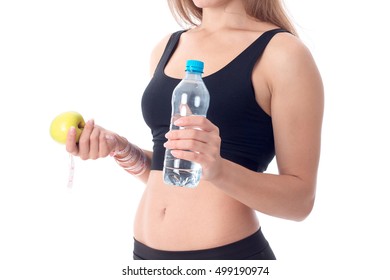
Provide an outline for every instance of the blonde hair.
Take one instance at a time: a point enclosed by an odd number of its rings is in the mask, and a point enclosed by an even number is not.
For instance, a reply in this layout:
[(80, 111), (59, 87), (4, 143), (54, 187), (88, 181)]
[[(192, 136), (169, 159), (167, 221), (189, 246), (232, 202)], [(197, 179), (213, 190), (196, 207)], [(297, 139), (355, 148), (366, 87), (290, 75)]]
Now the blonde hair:
[[(244, 4), (248, 15), (260, 21), (271, 23), (296, 35), (297, 35), (296, 29), (286, 13), (282, 0), (245, 0)], [(195, 6), (192, 0), (168, 0), (169, 7), (177, 22), (181, 25), (186, 24), (192, 26), (197, 26), (202, 19), (202, 9)]]

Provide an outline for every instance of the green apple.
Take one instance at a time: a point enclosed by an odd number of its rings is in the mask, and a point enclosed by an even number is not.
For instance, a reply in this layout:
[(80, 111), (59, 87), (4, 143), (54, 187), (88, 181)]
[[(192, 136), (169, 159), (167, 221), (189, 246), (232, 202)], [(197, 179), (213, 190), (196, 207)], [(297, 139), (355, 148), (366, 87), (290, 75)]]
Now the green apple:
[(75, 127), (76, 131), (76, 142), (78, 142), (83, 129), (85, 125), (85, 121), (80, 113), (73, 111), (69, 111), (60, 114), (54, 118), (50, 126), (50, 134), (53, 139), (61, 144), (65, 144), (68, 132), (71, 127)]

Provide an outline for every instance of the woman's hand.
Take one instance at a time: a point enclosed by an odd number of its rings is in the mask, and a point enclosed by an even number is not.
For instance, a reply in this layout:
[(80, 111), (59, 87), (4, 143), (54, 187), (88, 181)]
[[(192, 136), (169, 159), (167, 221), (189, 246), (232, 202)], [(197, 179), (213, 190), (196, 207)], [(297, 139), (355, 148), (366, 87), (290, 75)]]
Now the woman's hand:
[(114, 151), (123, 149), (127, 145), (127, 141), (121, 137), (114, 133), (94, 124), (94, 120), (89, 120), (86, 124), (83, 130), (77, 145), (76, 140), (76, 132), (74, 128), (70, 129), (67, 136), (66, 146), (66, 150), (71, 154), (75, 156), (79, 156), (83, 160), (91, 159), (95, 159), (102, 158), (107, 156)]
[(202, 167), (202, 179), (209, 180), (215, 179), (220, 173), (222, 166), (222, 160), (220, 153), (221, 139), (219, 135), (219, 129), (205, 117), (201, 116), (188, 116), (179, 118), (174, 124), (185, 129), (169, 131), (165, 136), (169, 140), (163, 145), (168, 149), (172, 150), (172, 155), (178, 158), (199, 163)]

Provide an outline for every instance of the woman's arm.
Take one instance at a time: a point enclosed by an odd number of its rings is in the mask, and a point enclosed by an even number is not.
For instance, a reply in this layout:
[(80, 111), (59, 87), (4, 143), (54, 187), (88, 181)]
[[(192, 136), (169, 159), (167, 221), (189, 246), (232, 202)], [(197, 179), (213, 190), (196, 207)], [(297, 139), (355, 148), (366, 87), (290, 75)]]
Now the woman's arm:
[[(66, 150), (71, 154), (79, 157), (84, 160), (92, 159), (93, 160), (106, 157), (111, 154), (112, 155), (116, 152), (121, 151), (125, 151), (124, 153), (118, 154), (114, 157), (122, 167), (131, 167), (137, 163), (135, 162), (121, 162), (122, 159), (130, 158), (129, 154), (137, 149), (142, 152), (142, 156), (139, 152), (136, 157), (132, 157), (136, 160), (143, 160), (143, 165), (136, 169), (140, 174), (137, 178), (146, 183), (149, 177), (151, 156), (152, 152), (139, 150), (139, 148), (128, 142), (126, 138), (120, 136), (95, 124), (93, 120), (89, 120), (86, 124), (81, 135), (78, 143), (76, 143), (76, 132), (74, 128), (70, 129), (67, 137)], [(132, 149), (126, 149), (127, 144), (133, 147)], [(139, 169), (143, 166), (143, 170)], [(130, 172), (131, 174), (131, 170), (126, 170)]]
[[(118, 164), (130, 173), (133, 173), (126, 167), (132, 168), (133, 164), (137, 170), (143, 166), (137, 165), (137, 162), (131, 162), (129, 167), (127, 159), (131, 158), (131, 160), (135, 159), (130, 155), (131, 149), (125, 148), (129, 145), (134, 147), (133, 150), (141, 151), (139, 148), (128, 142), (126, 138), (120, 136), (99, 126), (95, 125), (93, 120), (89, 120), (86, 124), (80, 137), (79, 143), (76, 143), (76, 133), (74, 129), (70, 129), (67, 139), (66, 146), (66, 150), (75, 156), (77, 156), (84, 160), (91, 159), (96, 159), (106, 157), (115, 154), (114, 158), (116, 159)], [(150, 60), (150, 72), (152, 76), (161, 57), (170, 35), (168, 35), (156, 45), (152, 52)], [(150, 165), (153, 152), (145, 150), (142, 150), (143, 155), (136, 155), (139, 159), (144, 161), (145, 169), (137, 178), (146, 183), (148, 180), (150, 172)]]
[[(219, 153), (220, 143), (218, 128), (206, 119), (201, 117), (182, 117), (176, 125), (185, 126), (199, 126), (203, 131), (186, 129), (168, 133), (166, 146), (171, 149), (179, 149), (174, 151), (174, 155), (184, 159), (198, 161), (203, 167), (203, 179), (207, 180), (232, 197), (252, 208), (269, 215), (287, 219), (300, 221), (306, 218), (311, 211), (315, 197), (316, 179), (320, 153), (320, 143), (323, 108), (323, 86), (318, 70), (308, 50), (295, 37), (283, 36), (272, 45), (263, 56), (261, 66), (265, 69), (266, 80), (271, 96), (271, 113), (274, 131), (276, 156), (279, 171), (279, 175), (265, 174), (254, 172), (227, 160), (221, 158)], [(187, 152), (182, 150), (198, 151), (196, 153)]]

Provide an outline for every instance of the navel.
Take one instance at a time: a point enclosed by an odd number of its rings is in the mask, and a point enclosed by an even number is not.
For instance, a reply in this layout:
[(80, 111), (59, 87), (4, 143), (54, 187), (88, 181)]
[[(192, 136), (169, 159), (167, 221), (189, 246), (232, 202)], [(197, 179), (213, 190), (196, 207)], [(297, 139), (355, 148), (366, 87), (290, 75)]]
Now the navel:
[(165, 206), (163, 209), (162, 207), (161, 213), (161, 217), (162, 219), (165, 218), (167, 209)]

